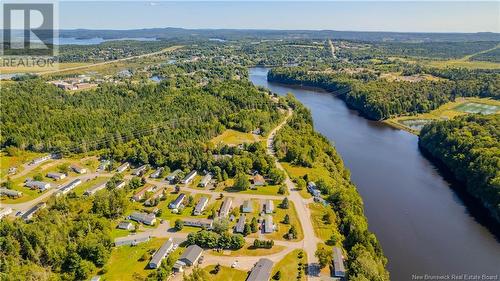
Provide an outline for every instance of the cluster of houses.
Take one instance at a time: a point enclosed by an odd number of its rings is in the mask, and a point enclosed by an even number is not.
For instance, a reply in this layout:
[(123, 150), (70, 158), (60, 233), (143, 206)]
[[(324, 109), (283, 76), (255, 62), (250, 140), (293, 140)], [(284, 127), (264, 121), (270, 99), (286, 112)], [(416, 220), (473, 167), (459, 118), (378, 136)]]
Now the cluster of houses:
[[(272, 215), (274, 211), (274, 204), (272, 200), (269, 199), (264, 202), (263, 207), (263, 212), (265, 215), (263, 221), (263, 229), (262, 229), (264, 233), (271, 233), (276, 229), (274, 224)], [(234, 233), (244, 233), (244, 228), (246, 221), (246, 217), (245, 213), (251, 213), (253, 210), (252, 204), (250, 200), (245, 200), (241, 207), (241, 212), (244, 213), (240, 215), (234, 229)]]
[(72, 78), (68, 78), (63, 80), (58, 80), (47, 82), (57, 87), (64, 90), (79, 90), (91, 88), (97, 86), (97, 84), (88, 82), (90, 81), (88, 77), (83, 76), (79, 76), (79, 77)]

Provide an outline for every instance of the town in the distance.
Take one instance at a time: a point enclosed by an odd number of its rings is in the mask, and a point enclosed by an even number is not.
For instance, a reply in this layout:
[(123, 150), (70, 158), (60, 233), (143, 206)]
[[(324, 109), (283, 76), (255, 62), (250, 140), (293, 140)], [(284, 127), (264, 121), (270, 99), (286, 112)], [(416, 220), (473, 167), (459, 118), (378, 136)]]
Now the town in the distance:
[[(460, 280), (498, 280), (500, 257), (500, 134), (500, 32), (436, 33), (263, 29), (118, 28), (114, 29), (60, 29), (56, 68), (22, 65), (1, 65), (0, 187), (0, 280), (221, 281), (445, 280), (447, 275)], [(148, 9), (152, 16), (168, 2), (145, 7), (141, 3), (129, 2), (136, 10)], [(66, 1), (60, 6), (85, 5)]]

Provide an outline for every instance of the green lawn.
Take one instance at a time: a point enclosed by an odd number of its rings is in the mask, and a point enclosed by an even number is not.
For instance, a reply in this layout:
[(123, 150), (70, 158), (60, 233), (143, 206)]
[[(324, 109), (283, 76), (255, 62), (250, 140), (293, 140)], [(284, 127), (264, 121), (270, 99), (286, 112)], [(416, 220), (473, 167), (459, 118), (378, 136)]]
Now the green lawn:
[[(164, 239), (153, 239), (145, 243), (142, 243), (136, 246), (122, 246), (113, 249), (110, 259), (105, 267), (108, 271), (102, 276), (106, 280), (119, 280), (123, 281), (132, 280), (138, 280), (133, 276), (136, 275), (145, 278), (152, 270), (146, 268), (151, 256), (167, 239), (163, 238)], [(140, 259), (145, 254), (147, 254), (147, 258), (141, 262)]]
[[(313, 225), (316, 236), (320, 238), (324, 241), (330, 239), (333, 234), (336, 228), (335, 217), (334, 211), (318, 203), (310, 203), (308, 206), (311, 212), (311, 221)], [(330, 213), (332, 224), (325, 224), (323, 217), (327, 212)]]
[[(284, 209), (278, 208), (282, 200), (273, 200), (274, 205), (275, 209), (274, 214), (272, 214), (273, 219), (273, 223), (276, 225), (277, 229), (275, 232), (268, 234), (264, 234), (266, 239), (281, 240), (286, 240), (284, 236), (289, 230), (291, 225), (295, 225), (297, 232), (297, 239), (291, 241), (299, 241), (303, 239), (302, 227), (297, 215), (293, 202), (289, 201), (289, 209)], [(282, 223), (283, 220), (286, 214), (288, 214), (290, 219), (290, 224), (286, 224)], [(254, 233), (247, 236), (253, 238), (258, 238), (260, 233)], [(248, 215), (247, 213), (247, 221), (251, 221), (252, 217), (252, 214)], [(260, 210), (254, 210), (254, 212), (258, 211)], [(254, 214), (253, 216), (258, 216)]]
[(211, 141), (213, 144), (217, 144), (222, 143), (229, 145), (239, 145), (239, 144), (255, 142), (260, 140), (260, 137), (252, 134), (250, 133), (245, 133), (229, 129), (225, 131), (220, 135), (212, 139)]
[(105, 182), (109, 180), (110, 178), (108, 177), (100, 176), (98, 177), (93, 179), (87, 180), (89, 181), (84, 182), (78, 186), (73, 190), (78, 196), (83, 195), (84, 192), (88, 189), (94, 186)]
[[(271, 276), (275, 275), (277, 271), (281, 271), (281, 276), (280, 280), (306, 280), (305, 272), (303, 268), (299, 279), (297, 278), (299, 270), (299, 263), (307, 264), (307, 260), (306, 253), (301, 250), (296, 249), (285, 256), (282, 260), (275, 264)], [(299, 253), (302, 252), (302, 258), (299, 259)]]
[(221, 267), (220, 271), (216, 274), (214, 274), (210, 273), (214, 270), (215, 266), (216, 265), (212, 265), (205, 267), (204, 270), (209, 273), (212, 278), (212, 281), (242, 281), (246, 280), (248, 273), (245, 271), (240, 270), (232, 268), (221, 266)]
[(27, 163), (32, 160), (43, 155), (44, 154), (31, 152), (20, 150), (16, 150), (15, 156), (8, 156), (6, 152), (0, 152), (0, 176), (2, 179), (7, 176), (9, 167), (17, 167), (17, 173), (21, 172), (23, 169), (21, 165)]

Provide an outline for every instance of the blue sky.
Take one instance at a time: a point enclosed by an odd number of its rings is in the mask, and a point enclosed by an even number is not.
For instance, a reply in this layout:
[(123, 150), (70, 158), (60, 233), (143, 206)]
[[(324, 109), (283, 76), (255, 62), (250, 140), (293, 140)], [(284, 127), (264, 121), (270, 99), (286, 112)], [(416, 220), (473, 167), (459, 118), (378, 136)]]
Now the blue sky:
[(352, 1), (348, 2), (278, 1), (226, 1), (222, 2), (204, 1), (186, 1), (182, 2), (166, 1), (63, 1), (59, 1), (59, 28), (64, 29), (86, 28), (91, 29), (125, 29), (158, 27), (268, 29), (317, 29), (372, 31), (442, 32), (500, 32), (500, 1), (488, 2), (473, 1), (469, 2), (446, 1), (442, 2), (428, 1), (413, 2), (407, 1)]

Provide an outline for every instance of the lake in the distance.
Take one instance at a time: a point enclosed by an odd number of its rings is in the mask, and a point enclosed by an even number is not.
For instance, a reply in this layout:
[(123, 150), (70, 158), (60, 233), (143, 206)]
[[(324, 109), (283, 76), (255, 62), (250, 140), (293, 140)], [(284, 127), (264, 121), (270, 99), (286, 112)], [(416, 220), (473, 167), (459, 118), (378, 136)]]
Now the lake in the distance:
[[(500, 275), (500, 243), (490, 230), (497, 226), (469, 203), (467, 208), (463, 200), (471, 200), (467, 196), (461, 195), (452, 189), (453, 185), (444, 179), (435, 166), (424, 157), (419, 150), (417, 136), (362, 117), (355, 111), (348, 109), (343, 101), (324, 91), (307, 89), (267, 82), (267, 68), (250, 68), (250, 80), (256, 85), (265, 87), (280, 95), (291, 92), (305, 105), (311, 110), (315, 128), (332, 142), (350, 170), (352, 178), (362, 196), (371, 231), (375, 232), (389, 261), (388, 267), (391, 274), (391, 280), (412, 280), (412, 275), (477, 274)], [(491, 225), (489, 229), (483, 225)]]

